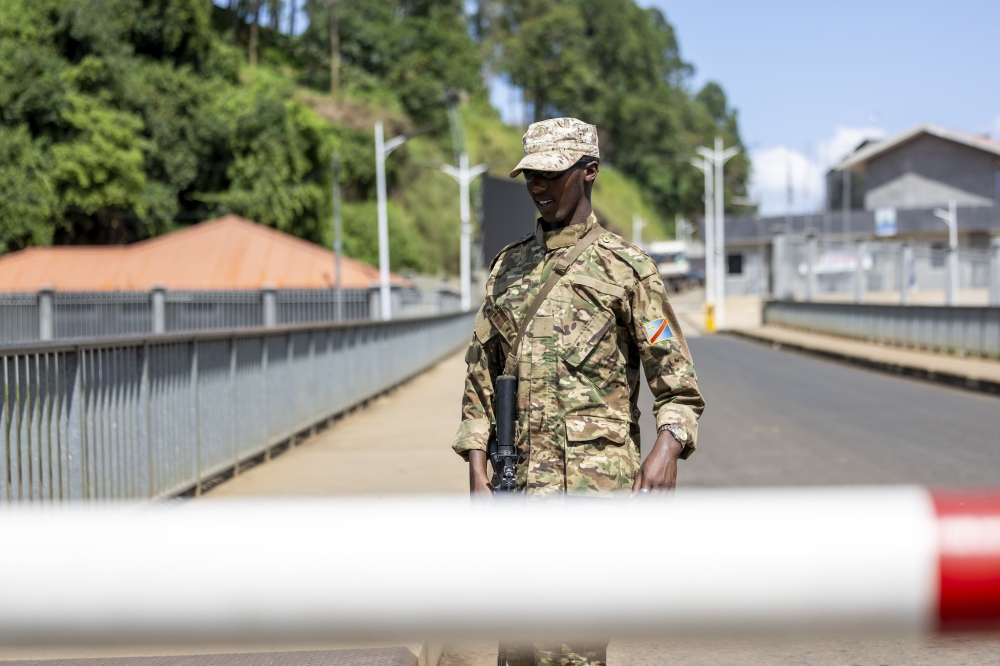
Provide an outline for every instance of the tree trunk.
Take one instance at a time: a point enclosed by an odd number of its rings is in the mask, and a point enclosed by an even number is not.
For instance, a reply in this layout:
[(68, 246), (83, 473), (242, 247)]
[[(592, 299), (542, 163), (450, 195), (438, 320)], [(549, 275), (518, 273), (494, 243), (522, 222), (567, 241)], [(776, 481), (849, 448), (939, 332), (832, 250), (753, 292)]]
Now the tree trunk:
[(294, 38), (295, 34), (295, 24), (297, 8), (297, 0), (290, 0), (290, 15), (289, 36)]
[(546, 102), (544, 95), (542, 92), (541, 87), (537, 87), (534, 95), (533, 122), (539, 122), (545, 119), (544, 114), (544, 109)]
[(243, 22), (240, 10), (240, 3), (236, 0), (230, 0), (230, 8), (233, 13), (233, 26), (232, 24), (234, 44), (238, 45), (240, 41)]
[(329, 0), (330, 30), (331, 64), (331, 76), (330, 91), (333, 96), (339, 94), (340, 82), (340, 47), (339, 32), (338, 9), (338, 0)]
[(251, 7), (252, 17), (252, 22), (250, 27), (249, 46), (249, 64), (253, 67), (257, 65), (258, 59), (257, 49), (258, 47), (258, 34), (260, 7), (260, 0), (254, 0)]

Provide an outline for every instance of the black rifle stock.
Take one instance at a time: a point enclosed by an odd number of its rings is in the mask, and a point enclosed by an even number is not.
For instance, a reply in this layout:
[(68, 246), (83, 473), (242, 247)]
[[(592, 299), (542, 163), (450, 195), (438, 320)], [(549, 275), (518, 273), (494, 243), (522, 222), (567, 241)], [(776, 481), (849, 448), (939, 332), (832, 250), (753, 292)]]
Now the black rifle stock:
[(517, 378), (511, 375), (500, 375), (496, 382), (495, 414), (496, 418), (495, 436), (489, 440), (489, 456), (494, 471), (492, 481), (494, 492), (511, 492), (515, 491), (517, 455), (514, 440), (516, 412)]

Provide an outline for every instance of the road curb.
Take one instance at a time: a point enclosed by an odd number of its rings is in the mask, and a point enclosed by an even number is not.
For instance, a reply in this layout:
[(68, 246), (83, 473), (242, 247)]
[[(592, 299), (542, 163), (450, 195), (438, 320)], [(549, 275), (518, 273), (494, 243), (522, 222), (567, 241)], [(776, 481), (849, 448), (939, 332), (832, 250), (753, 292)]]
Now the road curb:
[(757, 334), (744, 330), (726, 330), (725, 334), (761, 344), (765, 344), (776, 349), (786, 348), (827, 359), (875, 370), (889, 374), (904, 376), (975, 392), (993, 395), (1000, 395), (1000, 382), (933, 370), (918, 366), (901, 364), (873, 359), (796, 343), (785, 342), (762, 334)]

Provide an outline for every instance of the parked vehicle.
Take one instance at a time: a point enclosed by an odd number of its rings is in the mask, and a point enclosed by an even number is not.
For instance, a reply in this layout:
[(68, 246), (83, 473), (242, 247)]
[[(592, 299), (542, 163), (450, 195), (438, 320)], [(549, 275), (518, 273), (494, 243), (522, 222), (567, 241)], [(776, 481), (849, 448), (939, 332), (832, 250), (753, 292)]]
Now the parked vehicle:
[[(690, 256), (694, 254), (699, 254), (689, 241), (660, 241), (650, 243), (647, 250), (657, 266), (660, 275), (666, 286), (675, 292), (692, 287), (704, 280), (704, 262), (703, 253), (697, 258)], [(696, 268), (695, 263), (701, 264), (700, 276)]]

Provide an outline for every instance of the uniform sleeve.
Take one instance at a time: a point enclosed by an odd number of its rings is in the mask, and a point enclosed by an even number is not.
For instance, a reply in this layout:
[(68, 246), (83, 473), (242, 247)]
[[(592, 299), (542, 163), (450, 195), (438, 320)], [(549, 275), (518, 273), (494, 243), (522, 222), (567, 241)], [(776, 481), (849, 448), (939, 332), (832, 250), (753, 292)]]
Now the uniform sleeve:
[(462, 407), (462, 420), (452, 448), (467, 461), (469, 450), (486, 450), (491, 427), (495, 420), (493, 409), (493, 397), (494, 377), (499, 374), (498, 358), (497, 332), (483, 312), (487, 306), (485, 302), (477, 315), (475, 329), (466, 354), (467, 372)]
[(663, 283), (658, 274), (654, 273), (638, 280), (631, 296), (633, 334), (638, 347), (648, 383), (654, 398), (653, 408), (658, 432), (664, 425), (675, 425), (683, 446), (681, 458), (687, 458), (697, 446), (697, 421), (704, 409), (705, 402), (699, 389), (691, 355), (667, 296)]

